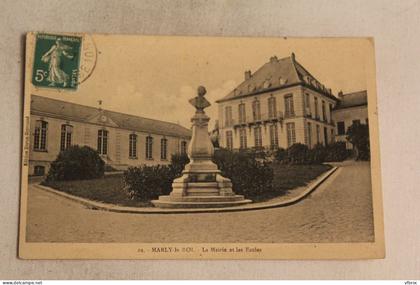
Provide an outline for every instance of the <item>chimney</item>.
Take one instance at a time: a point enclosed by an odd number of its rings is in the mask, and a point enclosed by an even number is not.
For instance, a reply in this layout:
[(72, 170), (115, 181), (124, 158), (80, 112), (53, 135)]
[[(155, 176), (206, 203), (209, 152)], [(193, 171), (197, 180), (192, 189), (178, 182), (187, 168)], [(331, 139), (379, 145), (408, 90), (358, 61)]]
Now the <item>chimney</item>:
[(277, 56), (272, 56), (270, 59), (270, 63), (277, 62), (278, 60)]
[(343, 97), (343, 93), (341, 89), (338, 93), (338, 97), (341, 98)]
[(291, 58), (294, 62), (295, 60), (295, 55), (293, 51), (291, 54)]
[(245, 80), (247, 80), (251, 78), (251, 72), (249, 69), (247, 72), (246, 70), (244, 74), (245, 76)]

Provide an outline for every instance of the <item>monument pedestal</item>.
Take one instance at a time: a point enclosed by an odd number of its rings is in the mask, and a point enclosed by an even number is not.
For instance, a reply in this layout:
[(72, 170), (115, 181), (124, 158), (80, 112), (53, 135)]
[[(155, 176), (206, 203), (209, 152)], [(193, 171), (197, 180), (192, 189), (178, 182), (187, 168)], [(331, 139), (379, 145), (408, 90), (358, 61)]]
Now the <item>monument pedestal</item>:
[(151, 201), (155, 206), (163, 208), (207, 208), (230, 207), (250, 203), (253, 201), (245, 199), (243, 195), (236, 195), (233, 191), (230, 179), (223, 177), (216, 164), (211, 161), (214, 154), (214, 149), (208, 133), (208, 121), (211, 119), (204, 113), (203, 109), (211, 104), (204, 98), (205, 91), (204, 87), (199, 87), (198, 96), (189, 101), (198, 109), (191, 120), (193, 125), (192, 130), (192, 137), (188, 149), (188, 155), (190, 159), (190, 163), (186, 165), (181, 177), (175, 179), (172, 184), (172, 191), (170, 195), (160, 196), (158, 200)]

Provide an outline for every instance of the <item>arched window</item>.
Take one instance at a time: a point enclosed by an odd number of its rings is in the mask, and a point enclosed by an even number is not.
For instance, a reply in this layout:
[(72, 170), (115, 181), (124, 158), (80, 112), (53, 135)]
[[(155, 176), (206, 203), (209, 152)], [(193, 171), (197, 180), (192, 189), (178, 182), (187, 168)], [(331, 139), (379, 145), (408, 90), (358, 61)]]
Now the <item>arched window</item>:
[(61, 137), (60, 146), (60, 150), (63, 151), (70, 147), (72, 143), (72, 136), (73, 128), (72, 126), (67, 124), (63, 124), (61, 127)]
[(151, 136), (147, 136), (146, 139), (146, 150), (145, 148), (146, 155), (146, 159), (153, 159), (153, 138)]
[(100, 129), (102, 130), (98, 130), (98, 138), (97, 151), (102, 155), (106, 155), (107, 153), (107, 149), (108, 143), (107, 145), (108, 135), (108, 131), (106, 130)]
[(167, 140), (166, 138), (162, 138), (161, 141), (161, 158), (162, 160), (166, 160), (167, 158)]
[(42, 120), (38, 120), (35, 125), (34, 138), (34, 150), (42, 151), (46, 151), (47, 149), (47, 138), (48, 124), (47, 122)]
[(135, 134), (130, 134), (129, 137), (129, 158), (137, 158), (137, 135)]
[(187, 154), (187, 143), (186, 141), (182, 141), (181, 144), (181, 154), (183, 155)]

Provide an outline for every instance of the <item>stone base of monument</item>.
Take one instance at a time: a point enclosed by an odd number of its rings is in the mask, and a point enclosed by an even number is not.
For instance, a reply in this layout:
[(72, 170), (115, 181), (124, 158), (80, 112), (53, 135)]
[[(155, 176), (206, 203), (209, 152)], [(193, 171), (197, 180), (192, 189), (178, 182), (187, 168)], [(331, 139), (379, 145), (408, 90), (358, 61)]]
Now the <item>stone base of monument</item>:
[(192, 137), (188, 149), (188, 155), (190, 162), (185, 166), (181, 177), (175, 179), (172, 184), (172, 191), (170, 195), (160, 196), (158, 200), (152, 200), (154, 206), (162, 208), (214, 208), (238, 206), (252, 202), (253, 201), (245, 199), (243, 195), (236, 195), (232, 190), (232, 184), (230, 179), (223, 177), (217, 166), (212, 160), (214, 153), (214, 148), (210, 139), (208, 131), (208, 123), (210, 119), (204, 112), (204, 108), (211, 105), (204, 97), (206, 90), (201, 85), (198, 89), (198, 96), (189, 101), (196, 109), (195, 115), (191, 118), (192, 126)]
[(173, 185), (172, 183), (173, 190), (170, 195), (160, 196), (158, 200), (153, 200), (152, 202), (154, 206), (162, 208), (216, 208), (238, 206), (253, 202), (251, 200), (245, 199), (243, 195), (236, 195), (232, 190), (232, 184), (230, 180), (220, 175), (218, 171), (214, 171), (208, 172), (192, 173), (184, 170), (183, 176), (174, 180)]

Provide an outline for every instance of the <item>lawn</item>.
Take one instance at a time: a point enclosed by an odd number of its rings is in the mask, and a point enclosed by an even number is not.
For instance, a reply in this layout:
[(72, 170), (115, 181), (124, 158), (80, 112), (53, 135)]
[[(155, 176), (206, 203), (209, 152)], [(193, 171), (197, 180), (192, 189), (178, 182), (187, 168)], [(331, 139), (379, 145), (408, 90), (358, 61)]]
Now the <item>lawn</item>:
[(269, 199), (283, 195), (295, 188), (308, 185), (308, 183), (323, 173), (327, 171), (332, 168), (330, 165), (323, 164), (317, 165), (288, 165), (282, 164), (274, 163), (271, 165), (274, 171), (273, 191), (267, 192), (262, 195), (255, 197), (250, 197), (253, 201), (258, 202), (269, 200)]
[(92, 200), (102, 202), (126, 206), (136, 206), (138, 207), (151, 206), (150, 202), (131, 200), (123, 188), (123, 178), (122, 174), (113, 174), (115, 175), (110, 175), (103, 178), (88, 180), (59, 181), (45, 183), (44, 181), (43, 185), (51, 187), (57, 190), (65, 192), (73, 195)]
[[(100, 179), (50, 182), (42, 184), (58, 190), (77, 196), (96, 201), (126, 206), (141, 207), (148, 207), (153, 205), (148, 201), (143, 201), (131, 200), (123, 188), (123, 178), (122, 174), (114, 174)], [(259, 195), (254, 197), (247, 197), (256, 202), (266, 201), (266, 200), (286, 194), (289, 191), (295, 188), (307, 185), (310, 181), (314, 179), (331, 168), (331, 165), (286, 165), (273, 163), (272, 165), (274, 172), (273, 191), (267, 192), (263, 195)]]

